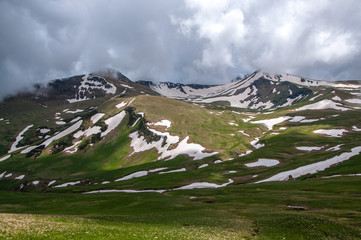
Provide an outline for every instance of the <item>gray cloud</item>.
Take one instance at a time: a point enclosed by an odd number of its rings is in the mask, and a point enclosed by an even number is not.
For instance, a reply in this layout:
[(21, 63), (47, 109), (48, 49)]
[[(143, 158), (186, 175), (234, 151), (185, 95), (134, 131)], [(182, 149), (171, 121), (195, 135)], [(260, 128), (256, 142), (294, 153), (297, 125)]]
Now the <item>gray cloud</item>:
[(78, 1), (66, 0), (43, 1), (39, 0), (22, 1), (18, 0), (2, 0), (0, 4), (0, 28), (2, 35), (0, 43), (0, 98), (12, 91), (28, 87), (37, 82), (45, 82), (51, 79), (94, 71), (107, 67), (112, 67), (119, 70), (133, 80), (146, 79), (157, 81), (170, 81), (190, 83), (204, 83), (213, 84), (226, 82), (240, 74), (248, 73), (260, 68), (268, 71), (287, 72), (317, 79), (360, 79), (361, 67), (360, 37), (361, 21), (361, 7), (357, 0), (335, 1), (326, 0), (320, 1), (280, 1), (192, 0), (178, 1), (156, 0), (151, 1), (111, 0)]

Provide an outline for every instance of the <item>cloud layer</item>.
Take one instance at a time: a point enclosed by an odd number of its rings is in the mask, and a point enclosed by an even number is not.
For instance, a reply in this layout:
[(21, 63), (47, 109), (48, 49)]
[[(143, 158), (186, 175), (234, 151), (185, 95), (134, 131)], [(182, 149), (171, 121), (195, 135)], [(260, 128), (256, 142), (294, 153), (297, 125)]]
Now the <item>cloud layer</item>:
[(361, 6), (357, 0), (334, 1), (328, 0), (316, 1), (260, 0), (256, 1), (250, 0), (239, 1), (233, 0), (192, 0), (178, 1), (156, 0), (151, 1), (111, 0), (78, 1), (66, 0), (43, 1), (39, 0), (22, 1), (18, 0), (2, 0), (0, 4), (0, 28), (2, 35), (0, 43), (0, 98), (12, 91), (28, 87), (37, 82), (45, 82), (51, 79), (94, 71), (107, 67), (118, 69), (133, 80), (146, 79), (156, 81), (165, 81), (214, 84), (227, 82), (236, 76), (259, 69), (275, 72), (287, 72), (317, 79), (361, 79)]

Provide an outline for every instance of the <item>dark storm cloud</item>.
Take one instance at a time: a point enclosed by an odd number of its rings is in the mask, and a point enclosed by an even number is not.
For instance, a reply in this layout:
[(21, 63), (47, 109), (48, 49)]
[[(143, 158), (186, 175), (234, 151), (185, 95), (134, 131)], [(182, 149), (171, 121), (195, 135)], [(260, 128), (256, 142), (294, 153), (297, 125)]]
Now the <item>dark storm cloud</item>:
[(17, 0), (2, 0), (0, 4), (0, 28), (1, 32), (0, 51), (0, 97), (15, 90), (28, 87), (37, 82), (44, 82), (51, 79), (94, 71), (107, 67), (118, 69), (133, 80), (146, 79), (157, 81), (167, 81), (209, 83), (220, 83), (228, 81), (239, 74), (248, 73), (260, 68), (269, 71), (287, 72), (318, 79), (361, 79), (360, 52), (361, 7), (358, 1), (280, 1), (192, 0), (179, 1), (157, 0), (150, 1), (110, 0), (79, 1), (63, 0), (44, 1), (38, 0), (21, 1)]

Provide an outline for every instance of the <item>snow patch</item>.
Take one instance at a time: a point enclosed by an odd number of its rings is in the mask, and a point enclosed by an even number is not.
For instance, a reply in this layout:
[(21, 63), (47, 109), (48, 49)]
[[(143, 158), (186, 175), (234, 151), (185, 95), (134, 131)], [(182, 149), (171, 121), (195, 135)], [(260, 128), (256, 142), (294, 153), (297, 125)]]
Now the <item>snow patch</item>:
[(259, 167), (261, 166), (270, 167), (278, 165), (280, 163), (279, 161), (274, 159), (269, 159), (261, 158), (259, 159), (258, 160), (258, 161), (251, 163), (245, 164), (245, 166), (250, 167)]
[(0, 162), (8, 159), (12, 156), (11, 155), (10, 153), (9, 155), (5, 156), (1, 158), (0, 157)]
[(66, 109), (62, 111), (65, 113), (73, 114), (82, 112), (85, 110), (80, 109), (72, 110), (74, 111)]
[(210, 165), (206, 164), (203, 164), (199, 166), (198, 169), (205, 168), (203, 167), (208, 167)]
[(98, 113), (94, 115), (93, 115), (90, 120), (91, 120), (93, 124), (94, 124), (100, 120), (105, 114), (106, 113)]
[(287, 116), (282, 116), (284, 117), (278, 117), (278, 118), (262, 120), (256, 121), (252, 121), (252, 123), (257, 124), (262, 124), (266, 126), (269, 130), (272, 130), (274, 125), (281, 123), (291, 118)]
[(319, 147), (313, 146), (315, 147), (302, 146), (300, 147), (296, 147), (296, 149), (303, 151), (318, 151), (322, 149), (323, 148), (325, 147), (323, 146)]
[(118, 109), (123, 107), (127, 105), (127, 102), (124, 101), (116, 105), (116, 109), (117, 107)]
[(77, 182), (69, 182), (58, 185), (53, 187), (54, 188), (60, 188), (70, 186), (76, 185), (80, 183), (80, 181), (75, 181)]
[(333, 147), (327, 149), (326, 151), (339, 151), (341, 146), (345, 145), (344, 144), (340, 144), (338, 145), (337, 145)]
[(352, 126), (352, 130), (355, 131), (361, 131), (361, 129), (356, 126)]
[(337, 96), (333, 96), (335, 97), (331, 98), (332, 100), (337, 101), (341, 101), (343, 100), (339, 97)]
[(349, 132), (347, 130), (343, 129), (320, 129), (318, 130), (312, 131), (317, 134), (321, 134), (328, 135), (330, 137), (340, 137), (344, 134), (343, 133)]
[(141, 171), (133, 173), (121, 178), (115, 180), (115, 182), (127, 180), (134, 178), (137, 178), (142, 177), (148, 175), (148, 171)]
[(170, 173), (183, 172), (187, 171), (186, 168), (182, 168), (180, 169), (172, 170), (164, 172), (160, 172), (159, 174), (166, 174)]
[(105, 120), (105, 122), (108, 126), (107, 130), (101, 133), (101, 137), (103, 137), (105, 136), (118, 126), (121, 122), (125, 116), (125, 111), (122, 111), (116, 115)]
[(344, 100), (350, 103), (357, 104), (361, 104), (361, 99), (346, 99), (348, 100)]
[(161, 120), (161, 121), (150, 125), (159, 126), (165, 126), (167, 130), (169, 127), (170, 129), (171, 123), (169, 120)]
[(220, 185), (218, 184), (206, 182), (196, 182), (179, 188), (173, 189), (176, 190), (187, 190), (194, 189), (211, 188), (219, 188), (224, 187), (234, 182), (233, 181), (232, 179), (229, 179), (227, 183), (221, 184)]

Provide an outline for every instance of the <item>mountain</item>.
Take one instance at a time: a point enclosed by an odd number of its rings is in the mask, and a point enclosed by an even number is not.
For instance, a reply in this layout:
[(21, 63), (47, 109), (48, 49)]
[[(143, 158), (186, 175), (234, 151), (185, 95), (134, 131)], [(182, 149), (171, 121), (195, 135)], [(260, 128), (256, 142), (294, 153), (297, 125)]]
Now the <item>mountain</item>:
[[(239, 238), (264, 239), (311, 239), (315, 236), (336, 239), (341, 235), (346, 239), (357, 239), (361, 236), (359, 206), (360, 156), (361, 126), (359, 122), (361, 110), (360, 82), (332, 82), (311, 80), (287, 74), (269, 74), (258, 71), (245, 78), (224, 85), (212, 86), (169, 83), (134, 82), (113, 69), (51, 81), (47, 86), (38, 86), (35, 91), (11, 96), (0, 104), (0, 208), (3, 213), (46, 214), (38, 218), (54, 222), (49, 216), (60, 215), (61, 221), (73, 223), (49, 231), (59, 238), (67, 238), (70, 226), (76, 226), (75, 236), (81, 238), (89, 230), (95, 239), (109, 233), (124, 240), (136, 236), (142, 239), (166, 238), (183, 239), (235, 239)], [(12, 235), (14, 239), (38, 236), (31, 229), (23, 235), (20, 230)], [(5, 215), (13, 222), (17, 222), (17, 216)], [(37, 222), (37, 215), (31, 216), (29, 222)], [(92, 226), (101, 232), (95, 233), (86, 226)], [(10, 234), (1, 232), (0, 237), (10, 238)]]

